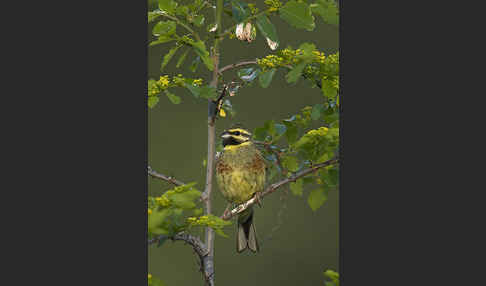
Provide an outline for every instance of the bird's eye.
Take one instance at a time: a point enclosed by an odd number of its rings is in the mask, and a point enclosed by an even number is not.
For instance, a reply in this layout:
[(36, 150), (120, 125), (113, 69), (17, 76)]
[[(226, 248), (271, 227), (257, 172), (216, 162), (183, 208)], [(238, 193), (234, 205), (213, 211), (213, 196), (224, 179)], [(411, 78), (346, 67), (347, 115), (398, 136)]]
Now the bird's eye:
[(235, 134), (233, 135), (239, 136), (241, 134), (239, 133), (241, 132), (237, 131), (233, 133)]

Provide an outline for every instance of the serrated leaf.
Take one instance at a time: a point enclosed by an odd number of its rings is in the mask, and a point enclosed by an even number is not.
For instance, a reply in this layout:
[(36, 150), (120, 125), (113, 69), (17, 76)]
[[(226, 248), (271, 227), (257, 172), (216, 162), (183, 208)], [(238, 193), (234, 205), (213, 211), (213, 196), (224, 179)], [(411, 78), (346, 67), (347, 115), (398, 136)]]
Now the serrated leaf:
[(292, 156), (286, 156), (282, 158), (282, 164), (284, 168), (292, 172), (296, 172), (299, 168), (299, 163), (297, 158)]
[(153, 27), (152, 32), (153, 35), (158, 37), (159, 36), (169, 36), (173, 35), (176, 31), (176, 23), (173, 21), (167, 20), (169, 21), (161, 21), (159, 22)]
[(195, 52), (200, 58), (209, 70), (212, 71), (213, 69), (213, 63), (211, 58), (210, 57), (209, 53), (206, 49), (206, 47), (203, 41), (197, 41), (192, 44), (193, 48)]
[(277, 48), (279, 44), (279, 40), (277, 34), (275, 26), (273, 24), (268, 18), (265, 14), (262, 14), (257, 17), (256, 21), (256, 25), (257, 27), (264, 37), (268, 38), (270, 41), (276, 43), (276, 45), (270, 46), (272, 50), (273, 50)]
[(180, 97), (175, 95), (171, 93), (167, 90), (165, 90), (165, 93), (166, 95), (173, 104), (180, 104), (181, 100), (181, 98)]
[(305, 67), (307, 63), (306, 62), (302, 62), (296, 66), (289, 72), (287, 73), (286, 78), (287, 82), (290, 83), (296, 83), (302, 74), (303, 70)]
[(339, 11), (337, 6), (334, 0), (317, 0), (316, 4), (311, 4), (310, 6), (313, 13), (320, 15), (324, 22), (334, 25), (339, 25)]
[(292, 193), (293, 194), (297, 196), (302, 196), (303, 194), (303, 180), (301, 179), (299, 179), (295, 181), (297, 182), (291, 182), (290, 185), (290, 189)]
[(177, 6), (177, 4), (175, 1), (171, 0), (158, 0), (158, 5), (160, 10), (167, 12), (169, 14), (174, 14), (176, 10)]
[(149, 96), (148, 99), (148, 107), (151, 108), (155, 107), (159, 101), (159, 97), (157, 96)]
[(298, 130), (297, 126), (295, 122), (291, 121), (284, 120), (283, 122), (286, 126), (287, 130), (285, 135), (289, 144), (292, 144), (296, 142), (298, 138)]
[(204, 15), (201, 14), (194, 18), (193, 22), (197, 27), (201, 27), (204, 23), (205, 18)]
[(334, 99), (337, 95), (337, 90), (332, 82), (328, 79), (322, 79), (321, 81), (322, 91), (324, 95), (325, 96), (331, 99)]
[(254, 135), (255, 140), (257, 140), (261, 141), (265, 140), (266, 135), (267, 133), (267, 129), (264, 127), (257, 127), (259, 128), (255, 128), (253, 133)]
[(267, 70), (259, 74), (259, 82), (262, 88), (267, 88), (270, 84), (276, 71), (275, 67), (274, 69)]
[(216, 99), (217, 97), (216, 89), (215, 87), (205, 86), (198, 86), (190, 84), (185, 84), (185, 87), (189, 89), (192, 94), (197, 98), (202, 97), (200, 98), (212, 99)]
[(311, 117), (313, 120), (317, 120), (321, 117), (321, 113), (322, 113), (324, 109), (324, 105), (322, 104), (317, 104), (313, 106), (311, 113)]
[(238, 23), (242, 22), (245, 19), (250, 15), (249, 13), (248, 4), (244, 2), (236, 0), (232, 0), (231, 3), (232, 7), (232, 11), (233, 19)]
[(182, 46), (176, 46), (169, 50), (169, 52), (164, 56), (163, 61), (161, 67), (161, 71), (162, 71), (172, 58), (175, 55), (176, 51)]
[(276, 134), (275, 125), (275, 121), (273, 120), (269, 120), (264, 123), (264, 127), (270, 136), (271, 135), (273, 138)]
[(327, 199), (327, 195), (324, 189), (322, 188), (318, 188), (320, 189), (314, 189), (309, 195), (308, 199), (308, 203), (312, 210), (315, 211), (321, 207)]
[(305, 29), (311, 32), (315, 28), (314, 17), (312, 16), (310, 7), (304, 2), (298, 2), (294, 0), (289, 1), (279, 10), (279, 14), (281, 18), (294, 27), (298, 29)]

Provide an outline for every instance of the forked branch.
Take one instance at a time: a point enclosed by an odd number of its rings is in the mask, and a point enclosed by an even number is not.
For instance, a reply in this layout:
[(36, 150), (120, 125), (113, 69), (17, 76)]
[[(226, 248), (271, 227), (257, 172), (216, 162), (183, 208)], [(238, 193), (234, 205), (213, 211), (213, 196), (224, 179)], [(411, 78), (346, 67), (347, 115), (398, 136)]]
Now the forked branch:
[(160, 179), (175, 185), (178, 186), (186, 185), (184, 183), (175, 179), (175, 178), (164, 175), (155, 171), (149, 166), (148, 167), (148, 174), (153, 177), (156, 178)]

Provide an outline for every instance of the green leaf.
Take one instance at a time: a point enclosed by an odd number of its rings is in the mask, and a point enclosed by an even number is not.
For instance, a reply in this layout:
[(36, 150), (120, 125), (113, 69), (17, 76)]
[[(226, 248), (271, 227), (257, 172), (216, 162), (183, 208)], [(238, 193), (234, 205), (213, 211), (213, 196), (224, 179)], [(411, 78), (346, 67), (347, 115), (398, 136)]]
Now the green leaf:
[(269, 120), (264, 123), (264, 127), (270, 136), (271, 135), (273, 138), (276, 134), (275, 125), (275, 121), (273, 120)]
[(264, 141), (267, 133), (267, 129), (264, 127), (257, 127), (259, 128), (255, 128), (253, 133), (254, 135), (255, 140)]
[(328, 97), (328, 98), (333, 99), (337, 96), (337, 90), (331, 80), (322, 78), (324, 79), (321, 80), (322, 90), (323, 94)]
[(156, 19), (161, 16), (159, 13), (153, 11), (149, 11), (148, 14), (148, 23), (151, 23), (152, 22)]
[(232, 8), (233, 19), (238, 23), (242, 22), (245, 19), (250, 15), (248, 7), (248, 4), (244, 2), (236, 0), (231, 0)]
[(213, 69), (213, 63), (211, 58), (210, 57), (209, 53), (206, 49), (205, 45), (203, 41), (197, 41), (192, 44), (193, 48), (195, 52), (200, 58), (209, 70), (212, 71)]
[(177, 4), (175, 1), (171, 0), (158, 0), (159, 8), (159, 9), (168, 13), (169, 14), (174, 14), (176, 10), (177, 6)]
[(190, 84), (185, 84), (185, 87), (189, 89), (193, 95), (197, 98), (202, 97), (200, 98), (212, 99), (216, 99), (217, 97), (216, 89), (215, 87), (205, 86), (198, 86)]
[(321, 114), (324, 110), (324, 108), (325, 108), (323, 104), (317, 104), (313, 106), (311, 114), (311, 118), (314, 120), (318, 120), (321, 116)]
[(201, 14), (194, 18), (193, 22), (197, 27), (201, 27), (203, 24), (205, 19), (204, 15)]
[(153, 27), (152, 32), (153, 35), (158, 37), (159, 36), (169, 36), (173, 35), (176, 31), (176, 22), (172, 21), (168, 20), (170, 21), (161, 21), (159, 22)]
[(324, 189), (322, 188), (318, 188), (320, 189), (314, 189), (309, 195), (308, 199), (308, 203), (312, 210), (315, 211), (321, 207), (327, 199), (327, 195)]
[(201, 192), (198, 191), (194, 189), (193, 190), (189, 190), (184, 192), (174, 194), (170, 196), (171, 202), (176, 207), (184, 209), (191, 209), (195, 208), (196, 205), (194, 201), (201, 196)]
[(298, 196), (302, 196), (303, 194), (303, 180), (301, 179), (299, 179), (295, 182), (291, 182), (290, 185), (290, 189), (292, 193), (293, 194)]
[(333, 283), (337, 286), (339, 286), (339, 274), (336, 272), (332, 270), (326, 270), (324, 273), (325, 276), (332, 280)]
[(197, 56), (192, 62), (189, 68), (190, 71), (194, 73), (197, 69), (199, 65), (199, 64), (201, 61), (199, 56)]
[(259, 74), (260, 73), (260, 69), (250, 68), (246, 68), (244, 69), (240, 69), (237, 73), (238, 77), (242, 79), (243, 81), (250, 82), (254, 80)]
[(298, 29), (305, 29), (311, 32), (315, 28), (314, 17), (312, 16), (310, 7), (304, 2), (298, 2), (294, 0), (289, 0), (279, 11), (280, 17), (288, 23), (294, 27)]
[(306, 62), (302, 62), (296, 66), (289, 72), (287, 73), (286, 78), (288, 83), (296, 83), (302, 74), (303, 70), (307, 64)]
[(259, 82), (262, 88), (267, 88), (270, 84), (276, 71), (275, 67), (274, 69), (267, 70), (259, 74)]
[(296, 172), (299, 168), (299, 163), (297, 158), (292, 156), (286, 156), (281, 159), (283, 167), (292, 172)]
[(170, 36), (166, 36), (162, 35), (164, 36), (160, 36), (157, 40), (150, 42), (149, 46), (154, 46), (160, 44), (169, 42), (175, 40), (175, 39)]
[(171, 93), (167, 90), (165, 90), (165, 93), (166, 95), (173, 104), (180, 104), (181, 100), (181, 98), (180, 97), (175, 95)]
[(189, 48), (184, 51), (184, 52), (179, 58), (177, 62), (176, 67), (179, 68), (184, 62), (190, 49)]
[(164, 56), (163, 61), (161, 67), (161, 72), (164, 68), (169, 62), (172, 58), (176, 52), (181, 46), (176, 46), (169, 50), (169, 52)]
[(310, 6), (313, 13), (320, 15), (324, 22), (334, 25), (339, 25), (339, 11), (337, 6), (334, 0), (317, 0), (316, 4), (311, 4)]
[(159, 97), (157, 96), (149, 96), (148, 99), (148, 107), (151, 108), (155, 107), (159, 101)]
[(166, 219), (171, 213), (171, 210), (167, 209), (162, 209), (164, 210), (153, 210), (152, 215), (151, 213), (148, 217), (148, 232), (156, 235), (169, 234), (169, 231), (163, 225), (163, 223)]
[(298, 138), (298, 130), (296, 122), (292, 120), (292, 117), (291, 119), (287, 119), (282, 122), (286, 125), (287, 130), (286, 133), (286, 137), (289, 144), (292, 144), (296, 142)]
[(276, 140), (285, 133), (287, 129), (285, 125), (283, 124), (275, 124), (274, 127), (275, 125), (275, 130), (276, 132), (274, 140)]
[(276, 30), (275, 26), (273, 25), (265, 14), (262, 14), (257, 17), (256, 21), (256, 25), (257, 27), (264, 37), (268, 38), (272, 41), (277, 43), (277, 47), (279, 44), (279, 41)]

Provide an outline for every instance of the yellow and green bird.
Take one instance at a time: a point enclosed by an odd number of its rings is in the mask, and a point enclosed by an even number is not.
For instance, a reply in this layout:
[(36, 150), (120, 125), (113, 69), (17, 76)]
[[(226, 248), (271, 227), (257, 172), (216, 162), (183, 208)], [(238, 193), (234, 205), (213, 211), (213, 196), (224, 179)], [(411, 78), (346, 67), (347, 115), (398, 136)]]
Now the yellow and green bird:
[[(250, 199), (263, 190), (265, 182), (265, 162), (260, 152), (251, 141), (251, 133), (242, 128), (233, 128), (227, 130), (221, 134), (222, 140), (223, 150), (218, 156), (216, 162), (216, 178), (220, 191), (228, 202), (235, 204), (240, 204)], [(253, 223), (253, 207), (251, 207), (238, 215), (237, 238), (237, 252), (239, 253), (243, 251), (247, 248), (254, 252), (258, 252), (259, 248), (254, 224)]]

